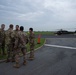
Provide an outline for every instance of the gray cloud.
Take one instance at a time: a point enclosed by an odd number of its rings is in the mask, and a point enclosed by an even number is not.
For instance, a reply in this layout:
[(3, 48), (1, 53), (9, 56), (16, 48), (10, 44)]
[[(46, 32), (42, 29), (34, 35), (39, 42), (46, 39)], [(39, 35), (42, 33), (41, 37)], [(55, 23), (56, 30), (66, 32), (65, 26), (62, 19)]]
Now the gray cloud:
[(62, 28), (66, 29), (71, 28), (69, 29), (76, 30), (73, 28), (76, 28), (75, 23), (76, 25), (76, 0), (14, 0), (16, 1), (12, 0), (4, 0), (0, 1), (0, 24), (3, 23), (7, 24), (6, 25), (6, 30), (8, 26), (11, 23), (15, 24), (13, 25), (17, 24), (25, 26), (25, 27), (27, 31), (29, 27), (33, 27), (35, 31), (36, 30), (48, 30), (46, 31), (50, 30), (54, 30)]

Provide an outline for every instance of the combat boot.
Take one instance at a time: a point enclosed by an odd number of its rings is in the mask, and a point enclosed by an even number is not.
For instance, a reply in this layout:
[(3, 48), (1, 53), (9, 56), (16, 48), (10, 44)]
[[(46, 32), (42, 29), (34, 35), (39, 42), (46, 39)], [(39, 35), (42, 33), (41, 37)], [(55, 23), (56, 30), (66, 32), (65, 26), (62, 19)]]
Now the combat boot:
[(19, 63), (17, 63), (12, 67), (17, 68), (21, 67), (20, 66)]
[(23, 65), (26, 65), (26, 60), (24, 60)]

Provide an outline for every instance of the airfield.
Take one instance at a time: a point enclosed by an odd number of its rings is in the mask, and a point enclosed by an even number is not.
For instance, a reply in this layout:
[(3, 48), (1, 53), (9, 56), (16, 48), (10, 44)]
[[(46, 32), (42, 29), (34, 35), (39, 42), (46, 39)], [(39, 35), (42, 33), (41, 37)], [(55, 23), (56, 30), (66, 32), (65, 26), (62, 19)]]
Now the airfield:
[[(21, 67), (17, 69), (15, 68), (13, 68), (14, 63), (10, 62), (11, 63), (4, 63), (6, 62), (0, 63), (0, 74), (3, 75), (76, 75), (76, 35), (70, 34), (66, 35), (58, 35), (60, 36), (56, 35), (42, 35), (41, 38), (45, 38), (46, 40), (45, 44), (40, 48), (39, 49), (35, 51), (35, 59), (32, 61), (30, 61), (27, 59), (27, 64), (26, 66), (20, 65), (22, 66)], [(22, 57), (20, 63), (21, 64), (22, 64)], [(28, 58), (29, 53), (28, 55), (27, 53), (27, 58)], [(36, 37), (38, 37), (37, 35)]]

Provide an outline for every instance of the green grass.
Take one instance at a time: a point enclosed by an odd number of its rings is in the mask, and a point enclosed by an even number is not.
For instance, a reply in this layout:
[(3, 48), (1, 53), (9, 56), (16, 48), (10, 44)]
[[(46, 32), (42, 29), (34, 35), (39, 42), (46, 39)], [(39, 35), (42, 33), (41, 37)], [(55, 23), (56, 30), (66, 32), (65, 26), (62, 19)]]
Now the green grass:
[(36, 32), (35, 30), (35, 34), (47, 35), (53, 35), (54, 33), (55, 32), (47, 31), (40, 31)]
[[(54, 35), (54, 32), (50, 31), (34, 31), (35, 33), (35, 35), (41, 34), (42, 35)], [(26, 32), (27, 34), (29, 33), (27, 32)]]
[[(41, 38), (41, 40), (40, 44), (37, 44), (37, 40), (38, 40), (36, 37), (35, 42), (35, 49), (39, 48), (40, 47), (44, 44), (45, 40), (46, 39)], [(1, 55), (0, 53), (0, 60), (5, 59), (6, 59), (6, 56), (8, 55)], [(30, 51), (29, 44), (27, 44), (27, 52), (29, 52)]]
[[(40, 44), (37, 44), (38, 40), (37, 42), (38, 39), (36, 37), (35, 42), (35, 49), (40, 47), (44, 44), (45, 40), (44, 38), (39, 39), (41, 40)], [(30, 51), (29, 44), (27, 44), (27, 50)]]

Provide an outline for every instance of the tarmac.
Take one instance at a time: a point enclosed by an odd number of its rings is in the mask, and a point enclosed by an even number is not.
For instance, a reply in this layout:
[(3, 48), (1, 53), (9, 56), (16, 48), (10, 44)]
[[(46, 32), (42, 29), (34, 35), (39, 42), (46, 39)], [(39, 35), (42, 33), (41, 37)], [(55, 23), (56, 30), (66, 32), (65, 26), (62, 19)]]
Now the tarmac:
[[(3, 75), (76, 75), (76, 48), (75, 50), (76, 46), (76, 35), (72, 36), (74, 35), (68, 35), (70, 36), (64, 35), (60, 36), (57, 36), (53, 37), (55, 36), (50, 37), (50, 36), (46, 38), (46, 43), (40, 48), (36, 51), (35, 52), (35, 59), (32, 61), (30, 61), (27, 59), (27, 63), (26, 66), (22, 65), (23, 59), (22, 61), (22, 57), (21, 56), (20, 63), (20, 68), (16, 69), (17, 68), (13, 68), (14, 63), (10, 62), (11, 63), (6, 63), (4, 62), (0, 63), (0, 74)], [(29, 54), (27, 54), (27, 58), (28, 58)], [(43, 38), (45, 38), (44, 36)]]

